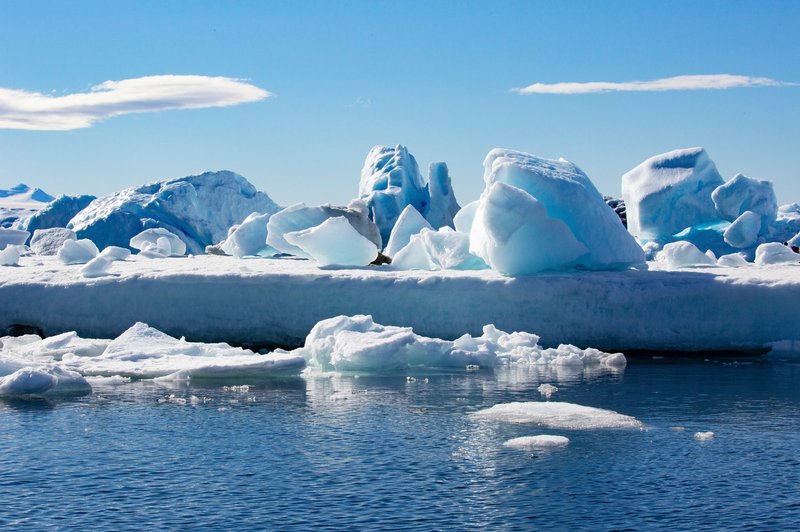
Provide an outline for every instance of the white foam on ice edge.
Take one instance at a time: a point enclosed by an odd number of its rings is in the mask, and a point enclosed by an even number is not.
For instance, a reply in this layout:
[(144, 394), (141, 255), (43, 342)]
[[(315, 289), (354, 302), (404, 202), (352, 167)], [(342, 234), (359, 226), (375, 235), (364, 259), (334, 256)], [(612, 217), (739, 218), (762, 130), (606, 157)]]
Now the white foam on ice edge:
[(645, 426), (636, 418), (618, 413), (613, 411), (564, 402), (514, 402), (494, 405), (493, 407), (470, 414), (471, 419), (485, 421), (495, 421), (526, 424), (533, 424), (553, 429), (582, 430), (621, 428), (637, 428), (641, 429)]

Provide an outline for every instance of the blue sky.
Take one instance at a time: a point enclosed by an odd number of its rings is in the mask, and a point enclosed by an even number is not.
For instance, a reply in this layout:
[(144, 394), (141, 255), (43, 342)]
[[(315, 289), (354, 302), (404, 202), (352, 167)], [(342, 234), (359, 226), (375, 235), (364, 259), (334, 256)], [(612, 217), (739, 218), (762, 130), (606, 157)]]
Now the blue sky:
[(704, 90), (575, 94), (520, 94), (511, 90), (537, 83), (650, 80), (696, 74), (731, 74), (800, 83), (800, 2), (466, 2), (180, 2), (176, 1), (46, 2), (0, 1), (0, 87), (57, 96), (85, 92), (102, 82), (163, 75), (195, 75), (242, 79), (274, 96), (237, 106), (127, 114), (92, 123), (91, 127), (61, 131), (0, 130), (0, 189), (23, 181), (53, 193), (105, 193), (136, 184), (214, 169), (236, 170), (280, 203), (345, 203), (356, 194), (363, 157), (374, 144), (405, 144), (426, 171), (429, 161), (447, 161), (461, 203), (477, 198), (482, 188), (482, 159), (493, 146), (515, 148), (547, 157), (564, 157), (583, 167), (601, 191), (618, 195), (620, 175), (646, 158), (674, 148), (704, 145), (726, 179), (737, 173), (774, 180), (780, 203), (800, 200), (800, 86), (777, 86)]

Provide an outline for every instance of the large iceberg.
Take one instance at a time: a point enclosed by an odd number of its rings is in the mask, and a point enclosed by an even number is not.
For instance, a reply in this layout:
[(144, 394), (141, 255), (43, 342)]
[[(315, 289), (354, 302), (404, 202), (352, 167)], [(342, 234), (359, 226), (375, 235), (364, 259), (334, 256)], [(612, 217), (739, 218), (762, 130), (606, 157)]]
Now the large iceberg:
[(375, 224), (369, 219), (363, 202), (356, 200), (347, 207), (340, 207), (328, 205), (313, 207), (300, 203), (290, 206), (271, 216), (267, 224), (267, 235), (266, 244), (280, 252), (307, 258), (313, 258), (298, 246), (291, 244), (284, 238), (284, 234), (306, 230), (319, 225), (330, 218), (344, 217), (359, 234), (374, 244), (377, 252), (382, 246), (381, 237)]
[[(516, 210), (524, 209), (533, 213), (536, 209), (531, 202), (505, 189), (493, 189), (494, 183), (502, 183), (526, 192), (544, 209), (533, 215), (537, 221), (506, 223), (523, 215), (520, 211), (503, 214), (495, 207), (498, 236), (512, 237), (501, 231), (531, 223), (543, 224), (542, 212), (550, 219), (559, 220), (569, 231), (552, 229), (558, 224), (547, 223), (554, 235), (563, 236), (563, 248), (559, 248), (560, 242), (541, 243), (559, 254), (559, 259), (547, 259), (541, 252), (543, 269), (557, 268), (561, 265), (595, 270), (624, 268), (644, 265), (645, 257), (641, 248), (626, 230), (613, 210), (604, 202), (603, 198), (583, 171), (571, 162), (562, 159), (556, 160), (545, 159), (519, 151), (498, 148), (490, 151), (484, 162), (484, 179), (487, 187), (481, 201), (505, 203)], [(476, 236), (479, 240), (470, 246), (476, 250), (484, 246), (479, 236), (487, 230), (485, 215), (476, 212), (471, 232), (471, 240)], [(537, 253), (534, 249), (517, 248), (513, 250), (521, 260), (524, 254)], [(527, 238), (536, 238), (539, 243), (545, 239), (541, 236), (535, 236), (535, 230), (528, 225)], [(578, 256), (575, 241), (586, 249)], [(484, 222), (477, 223), (480, 215)]]
[(327, 219), (317, 226), (299, 231), (283, 234), (285, 240), (292, 245), (298, 247), (321, 266), (366, 266), (376, 259), (378, 253), (374, 244), (355, 230), (345, 217), (335, 217)]
[(127, 247), (131, 238), (146, 229), (163, 228), (179, 236), (186, 244), (190, 253), (197, 254), (202, 253), (207, 245), (215, 244), (226, 238), (229, 227), (241, 222), (252, 212), (273, 213), (280, 209), (265, 193), (257, 191), (244, 177), (229, 171), (206, 172), (206, 173), (130, 188), (94, 201), (71, 220), (69, 226), (81, 238), (89, 238), (102, 248), (111, 245)]
[(651, 157), (622, 176), (622, 193), (626, 208), (628, 231), (640, 240), (652, 240), (669, 237), (689, 227), (713, 221), (718, 218), (711, 192), (724, 183), (715, 165), (703, 148), (698, 147), (672, 151)]
[(78, 195), (74, 196), (62, 195), (52, 201), (28, 217), (19, 221), (16, 225), (17, 228), (26, 230), (33, 233), (37, 230), (53, 228), (63, 228), (67, 226), (71, 219), (90, 204), (97, 197), (89, 195)]

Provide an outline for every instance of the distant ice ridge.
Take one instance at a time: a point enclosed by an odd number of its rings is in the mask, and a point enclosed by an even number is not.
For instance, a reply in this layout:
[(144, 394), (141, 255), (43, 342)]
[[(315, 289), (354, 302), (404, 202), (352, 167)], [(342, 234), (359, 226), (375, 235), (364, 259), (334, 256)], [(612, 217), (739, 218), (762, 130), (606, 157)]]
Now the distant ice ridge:
[(412, 205), (435, 229), (444, 226), (453, 226), (453, 218), (458, 211), (459, 207), (453, 192), (449, 173), (445, 163), (432, 163), (429, 168), (429, 178), (425, 178), (421, 173), (416, 160), (403, 145), (393, 147), (383, 146), (375, 146), (369, 151), (362, 169), (358, 195), (365, 202), (371, 219), (376, 223), (380, 231), (383, 247), (388, 244), (391, 231), (406, 206)]
[(549, 428), (571, 430), (585, 430), (622, 428), (636, 428), (641, 429), (645, 426), (636, 418), (608, 410), (563, 402), (513, 402), (499, 404), (487, 409), (481, 410), (470, 415), (473, 420), (484, 421), (494, 421), (525, 424), (533, 424)]
[(179, 236), (186, 244), (189, 252), (195, 254), (202, 253), (207, 245), (215, 244), (226, 239), (229, 227), (242, 222), (251, 212), (270, 213), (278, 212), (279, 208), (267, 195), (259, 191), (242, 176), (228, 171), (220, 171), (191, 176), (130, 188), (93, 201), (90, 205), (77, 214), (69, 223), (69, 227), (75, 231), (79, 238), (89, 238), (100, 247), (112, 246), (127, 247), (131, 238), (146, 229), (163, 228)]
[(74, 196), (62, 195), (50, 202), (28, 217), (19, 220), (15, 227), (33, 233), (37, 230), (66, 227), (72, 218), (89, 205), (97, 197), (89, 195), (78, 195)]
[(591, 348), (583, 350), (571, 345), (561, 345), (556, 349), (540, 347), (538, 335), (523, 332), (505, 333), (488, 324), (484, 327), (482, 336), (476, 337), (466, 334), (453, 341), (419, 336), (409, 327), (385, 326), (374, 322), (370, 315), (332, 317), (317, 323), (306, 338), (304, 347), (291, 351), (304, 357), (310, 368), (325, 371), (386, 371), (406, 369), (412, 367), (455, 367), (478, 366), (489, 368), (501, 365), (524, 365), (601, 366), (613, 369), (625, 368), (626, 358), (620, 353), (609, 354)]
[(31, 215), (55, 198), (38, 188), (32, 188), (24, 184), (20, 184), (9, 189), (0, 189), (0, 228), (9, 228), (13, 226), (21, 220)]

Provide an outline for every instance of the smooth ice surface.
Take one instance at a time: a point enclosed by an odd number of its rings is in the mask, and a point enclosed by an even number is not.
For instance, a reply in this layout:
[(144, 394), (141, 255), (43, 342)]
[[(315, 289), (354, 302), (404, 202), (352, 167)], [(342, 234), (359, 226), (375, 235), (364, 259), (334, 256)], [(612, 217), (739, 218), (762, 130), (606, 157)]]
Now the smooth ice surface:
[(778, 210), (777, 199), (771, 181), (750, 178), (738, 173), (734, 178), (716, 188), (712, 193), (712, 199), (720, 217), (730, 221), (734, 220), (747, 211), (753, 212), (759, 216), (765, 226), (775, 221)]
[(514, 402), (494, 405), (493, 407), (473, 413), (469, 416), (475, 420), (508, 422), (512, 423), (533, 424), (549, 428), (575, 430), (585, 430), (619, 428), (643, 428), (643, 424), (633, 417), (617, 413), (613, 411), (564, 402)]
[(466, 334), (453, 341), (421, 336), (408, 327), (385, 326), (374, 322), (371, 316), (357, 315), (331, 318), (317, 323), (306, 338), (304, 347), (291, 351), (302, 356), (307, 360), (309, 367), (321, 370), (354, 371), (388, 371), (420, 366), (431, 367), (464, 367), (469, 366), (492, 367), (506, 365), (519, 365), (523, 366), (546, 365), (580, 367), (591, 366), (602, 367), (612, 371), (625, 366), (627, 359), (620, 353), (611, 354), (592, 349), (583, 350), (569, 345), (562, 345), (555, 349), (546, 349), (540, 346), (538, 335), (521, 332), (507, 333), (489, 325), (484, 326), (482, 336), (476, 337)]
[(6, 247), (0, 250), (0, 266), (17, 266), (20, 258), (19, 247), (15, 245), (7, 245)]
[(724, 182), (715, 165), (702, 147), (675, 150), (649, 158), (622, 176), (622, 194), (627, 210), (628, 231), (639, 239), (644, 240), (668, 237), (688, 227), (713, 221), (718, 217), (711, 193)]
[(89, 195), (82, 195), (72, 196), (62, 195), (45, 205), (28, 217), (20, 220), (15, 227), (26, 230), (33, 233), (37, 230), (66, 227), (70, 220), (91, 203), (97, 197)]
[(345, 217), (348, 221), (359, 234), (374, 244), (377, 252), (382, 246), (381, 238), (376, 225), (368, 218), (366, 208), (362, 202), (356, 200), (347, 207), (341, 207), (326, 205), (315, 207), (309, 207), (303, 203), (299, 203), (286, 208), (275, 214), (269, 220), (267, 227), (268, 233), (266, 243), (273, 248), (280, 252), (307, 258), (312, 258), (299, 247), (290, 243), (284, 238), (284, 234), (306, 230), (319, 225), (330, 218)]
[(535, 436), (526, 436), (514, 438), (506, 441), (503, 445), (506, 447), (523, 450), (543, 450), (561, 448), (569, 445), (569, 440), (567, 437), (555, 435), (537, 435)]
[(412, 205), (424, 216), (428, 213), (431, 197), (427, 180), (421, 174), (416, 160), (403, 145), (393, 147), (383, 146), (374, 146), (368, 154), (361, 172), (358, 195), (366, 204), (370, 218), (374, 221), (379, 229), (383, 244), (388, 243), (391, 231), (403, 210), (407, 205)]
[(755, 264), (763, 266), (765, 265), (786, 264), (784, 263), (795, 264), (800, 263), (800, 254), (793, 252), (789, 247), (777, 242), (760, 244), (756, 250), (755, 259)]
[[(500, 182), (524, 190), (539, 202), (545, 209), (548, 217), (560, 220), (568, 226), (575, 239), (587, 248), (587, 253), (576, 260), (576, 265), (589, 269), (618, 269), (644, 265), (645, 257), (641, 248), (625, 229), (616, 213), (609, 207), (586, 174), (574, 164), (563, 159), (553, 160), (542, 158), (522, 152), (498, 148), (490, 151), (484, 161), (484, 180), (487, 186), (484, 197), (490, 192), (494, 183)], [(522, 216), (518, 213), (509, 216)]]
[(57, 253), (58, 258), (62, 263), (67, 265), (72, 264), (84, 264), (88, 262), (98, 255), (99, 251), (97, 247), (91, 240), (85, 239), (77, 240), (65, 240)]
[(313, 259), (321, 266), (366, 266), (376, 259), (378, 253), (374, 244), (357, 232), (345, 217), (334, 217), (327, 219), (319, 225), (311, 228), (295, 232), (285, 233), (283, 237), (289, 244), (299, 247), (305, 254)]
[[(145, 230), (132, 237), (128, 244), (132, 248), (141, 251), (145, 251), (147, 247), (155, 246), (163, 251), (168, 256), (182, 256), (186, 254), (187, 246), (179, 236), (163, 228), (154, 228)], [(163, 238), (166, 239), (166, 244), (159, 245), (159, 240)]]
[(54, 365), (27, 367), (21, 368), (10, 375), (0, 376), (0, 397), (21, 397), (28, 396), (47, 397), (69, 395), (82, 395), (91, 393), (91, 387), (84, 377), (77, 372)]
[(263, 252), (268, 252), (271, 248), (266, 244), (267, 236), (267, 226), (272, 213), (262, 213), (253, 212), (242, 223), (234, 226), (229, 229), (227, 238), (218, 245), (225, 253), (236, 257), (255, 256)]
[(408, 205), (403, 210), (391, 231), (389, 240), (382, 253), (389, 257), (393, 257), (403, 248), (408, 244), (412, 236), (419, 233), (424, 229), (432, 229), (431, 225), (413, 205)]
[(461, 208), (454, 218), (454, 226), (457, 231), (466, 234), (470, 234), (475, 214), (480, 204), (480, 200), (476, 200), (468, 204)]
[(469, 251), (481, 258), (496, 271), (512, 276), (527, 275), (546, 270), (563, 270), (575, 266), (581, 258), (589, 254), (588, 248), (577, 240), (567, 224), (559, 219), (549, 217), (546, 207), (524, 190), (496, 181), (485, 192), (475, 215), (469, 238)]
[(470, 240), (468, 235), (456, 231), (446, 225), (437, 231), (427, 228), (416, 234), (412, 235), (408, 244), (393, 256), (392, 268), (400, 270), (422, 269), (427, 270), (441, 270), (454, 269), (461, 270), (482, 269), (487, 267), (484, 261), (479, 257), (471, 253), (469, 249)]
[(275, 212), (280, 209), (267, 195), (259, 191), (243, 177), (230, 171), (219, 171), (158, 182), (126, 189), (94, 201), (71, 220), (69, 226), (82, 238), (90, 238), (102, 247), (112, 245), (127, 247), (131, 238), (146, 229), (163, 228), (175, 234), (186, 243), (189, 253), (202, 253), (207, 245), (215, 244), (225, 239), (229, 228), (245, 219), (252, 212)]
[(726, 267), (731, 267), (736, 268), (749, 266), (751, 264), (739, 253), (734, 253), (721, 256), (717, 261), (718, 265)]
[(5, 249), (9, 245), (19, 246), (20, 245), (24, 245), (30, 235), (27, 231), (12, 229), (0, 228), (0, 250)]
[(673, 269), (689, 267), (706, 266), (716, 266), (716, 261), (701, 251), (690, 242), (680, 241), (666, 244), (657, 256), (657, 260), (666, 264), (668, 268)]
[(735, 248), (749, 248), (756, 244), (762, 227), (762, 218), (757, 214), (749, 210), (744, 212), (739, 216), (733, 222), (724, 232), (724, 239), (726, 243)]
[(30, 240), (30, 247), (32, 252), (38, 255), (53, 255), (57, 254), (64, 241), (69, 240), (77, 240), (76, 234), (72, 230), (61, 227), (55, 227), (51, 228), (34, 230), (33, 234)]
[(108, 275), (114, 259), (107, 258), (102, 256), (96, 256), (83, 266), (80, 270), (82, 275), (87, 278), (91, 278), (102, 277)]
[(429, 208), (426, 218), (435, 229), (447, 226), (454, 227), (454, 218), (460, 209), (453, 190), (448, 168), (445, 162), (432, 162), (429, 166), (429, 181), (430, 201)]
[(111, 261), (122, 261), (126, 260), (131, 257), (131, 251), (128, 249), (115, 246), (107, 246), (100, 254), (99, 256)]

